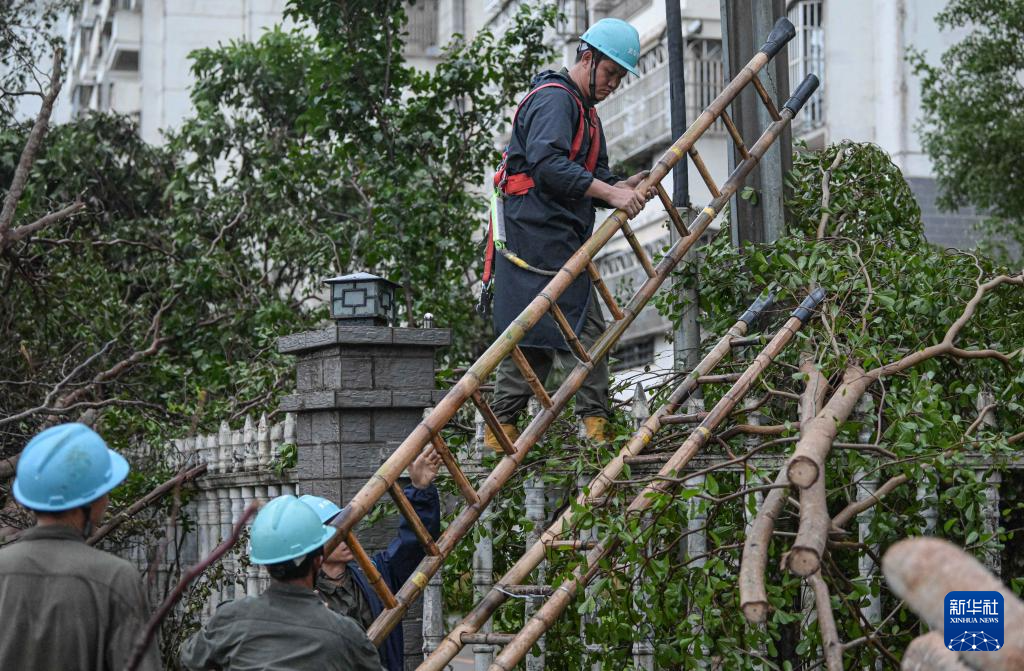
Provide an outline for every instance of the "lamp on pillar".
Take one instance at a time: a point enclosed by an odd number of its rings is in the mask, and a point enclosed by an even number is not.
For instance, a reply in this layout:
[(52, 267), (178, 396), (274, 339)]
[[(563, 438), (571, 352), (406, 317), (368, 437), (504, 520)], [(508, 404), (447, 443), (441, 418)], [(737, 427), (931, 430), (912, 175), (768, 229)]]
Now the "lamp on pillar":
[(346, 324), (363, 325), (388, 326), (394, 323), (396, 315), (396, 306), (394, 298), (394, 291), (399, 285), (383, 278), (363, 272), (336, 277), (325, 280), (331, 289), (330, 314), (332, 319)]

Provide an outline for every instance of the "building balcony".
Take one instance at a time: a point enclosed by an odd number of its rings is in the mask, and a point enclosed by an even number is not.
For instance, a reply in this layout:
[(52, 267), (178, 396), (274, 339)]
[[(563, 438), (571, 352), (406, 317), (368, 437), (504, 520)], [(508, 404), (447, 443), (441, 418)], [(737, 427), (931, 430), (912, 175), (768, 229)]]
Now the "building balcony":
[(422, 0), (406, 7), (408, 19), (406, 28), (407, 32), (405, 51), (408, 56), (440, 56), (440, 47), (438, 43), (439, 25), (439, 0)]
[(130, 10), (118, 9), (112, 13), (110, 20), (104, 28), (104, 33), (108, 33), (107, 26), (109, 26), (109, 37), (106, 38), (101, 59), (103, 69), (118, 72), (137, 72), (139, 67), (139, 52), (141, 40), (141, 15)]

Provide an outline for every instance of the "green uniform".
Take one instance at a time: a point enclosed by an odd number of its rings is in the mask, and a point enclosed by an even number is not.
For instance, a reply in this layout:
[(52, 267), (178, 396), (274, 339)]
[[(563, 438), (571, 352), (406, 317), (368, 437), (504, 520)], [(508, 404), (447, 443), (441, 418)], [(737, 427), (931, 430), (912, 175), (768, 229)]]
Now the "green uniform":
[(355, 622), (329, 610), (315, 592), (303, 587), (272, 580), (271, 586), (261, 595), (225, 603), (219, 607), (204, 628), (192, 636), (182, 647), (181, 662), (186, 668), (199, 671), (211, 668), (221, 668), (227, 671), (289, 671), (306, 669), (346, 671), (381, 671), (378, 651)]
[(322, 598), (331, 610), (352, 618), (364, 631), (368, 630), (374, 619), (370, 606), (352, 576), (351, 571), (346, 570), (339, 580), (335, 580), (321, 573), (317, 576), (316, 587)]
[[(123, 671), (149, 615), (147, 600), (138, 571), (126, 561), (86, 545), (79, 530), (64, 525), (49, 525), (26, 530), (15, 543), (0, 549), (0, 609), (4, 623), (0, 630), (0, 669), (30, 669), (34, 671), (85, 669), (92, 671)], [(157, 671), (162, 668), (156, 646), (151, 645), (139, 669)]]

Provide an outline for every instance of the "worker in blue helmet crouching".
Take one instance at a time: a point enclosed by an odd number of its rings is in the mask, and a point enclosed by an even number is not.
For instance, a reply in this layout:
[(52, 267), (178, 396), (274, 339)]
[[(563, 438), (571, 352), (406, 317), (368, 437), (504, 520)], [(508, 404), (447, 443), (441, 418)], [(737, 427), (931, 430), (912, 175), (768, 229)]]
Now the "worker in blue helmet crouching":
[(262, 508), (250, 528), (250, 561), (266, 566), (271, 578), (271, 585), (263, 594), (221, 604), (207, 624), (184, 644), (181, 651), (182, 666), (192, 670), (222, 669), (226, 671), (281, 671), (299, 669), (350, 671), (380, 671), (381, 667), (376, 649), (359, 626), (351, 619), (327, 609), (314, 590), (314, 581), (323, 562), (323, 547), (336, 531), (324, 525), (313, 510), (292, 495), (276, 497)]
[[(316, 581), (316, 587), (327, 606), (339, 613), (352, 618), (366, 630), (383, 609), (383, 605), (346, 544), (342, 541), (325, 560)], [(440, 499), (433, 482), (437, 475), (441, 460), (433, 447), (428, 447), (408, 468), (410, 483), (403, 491), (424, 526), (435, 539), (440, 531)], [(374, 554), (371, 559), (392, 593), (397, 593), (425, 555), (424, 549), (406, 520), (401, 518), (398, 533), (385, 550)], [(381, 662), (388, 671), (400, 671), (404, 669), (404, 637), (402, 627), (396, 625), (380, 647)], [(305, 495), (299, 499), (312, 507), (324, 523), (330, 522), (341, 510), (336, 504), (324, 498)]]
[[(84, 543), (109, 506), (108, 493), (124, 480), (130, 470), (127, 460), (109, 448), (97, 433), (83, 424), (69, 423), (45, 429), (28, 443), (18, 461), (13, 493), (16, 501), (35, 513), (37, 525), (21, 533), (17, 541), (0, 549), (0, 613), (4, 614), (0, 635), (0, 669), (51, 670), (83, 669), (116, 671), (125, 668), (150, 613), (141, 578), (135, 568), (126, 561)], [(155, 671), (162, 668), (155, 643), (148, 646), (137, 669)]]

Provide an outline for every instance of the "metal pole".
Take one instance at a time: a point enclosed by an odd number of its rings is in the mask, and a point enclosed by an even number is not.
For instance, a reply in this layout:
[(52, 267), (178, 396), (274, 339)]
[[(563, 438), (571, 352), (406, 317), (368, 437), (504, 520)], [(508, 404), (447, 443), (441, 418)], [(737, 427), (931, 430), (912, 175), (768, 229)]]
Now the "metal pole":
[[(697, 251), (693, 248), (683, 259), (685, 277), (678, 292), (683, 305), (680, 324), (674, 335), (673, 344), (674, 371), (691, 370), (700, 361), (700, 333), (697, 319), (699, 311), (697, 288)], [(685, 52), (680, 5), (680, 0), (665, 0), (667, 40), (669, 66), (671, 131), (674, 138), (680, 136), (686, 128)], [(691, 206), (688, 181), (688, 161), (685, 157), (672, 168), (673, 180), (672, 198), (674, 206), (682, 212), (684, 221), (690, 221)], [(673, 226), (669, 226), (670, 238), (674, 243), (677, 233)]]
[[(756, 198), (744, 199), (735, 194), (730, 203), (732, 241), (737, 246), (750, 242), (773, 242), (784, 232), (783, 201), (783, 176), (791, 167), (791, 131), (786, 129), (775, 147), (766, 153), (748, 183), (756, 194)], [(736, 77), (751, 53), (756, 50), (755, 37), (772, 24), (772, 18), (785, 16), (785, 0), (721, 0), (723, 55), (726, 80)], [(771, 121), (752, 90), (746, 90), (731, 103), (732, 117), (743, 137), (757, 136)], [(789, 90), (787, 52), (783, 49), (766, 70), (759, 73), (758, 78), (773, 99), (778, 100), (778, 91)], [(731, 138), (727, 138), (730, 171), (741, 162), (742, 157)]]

